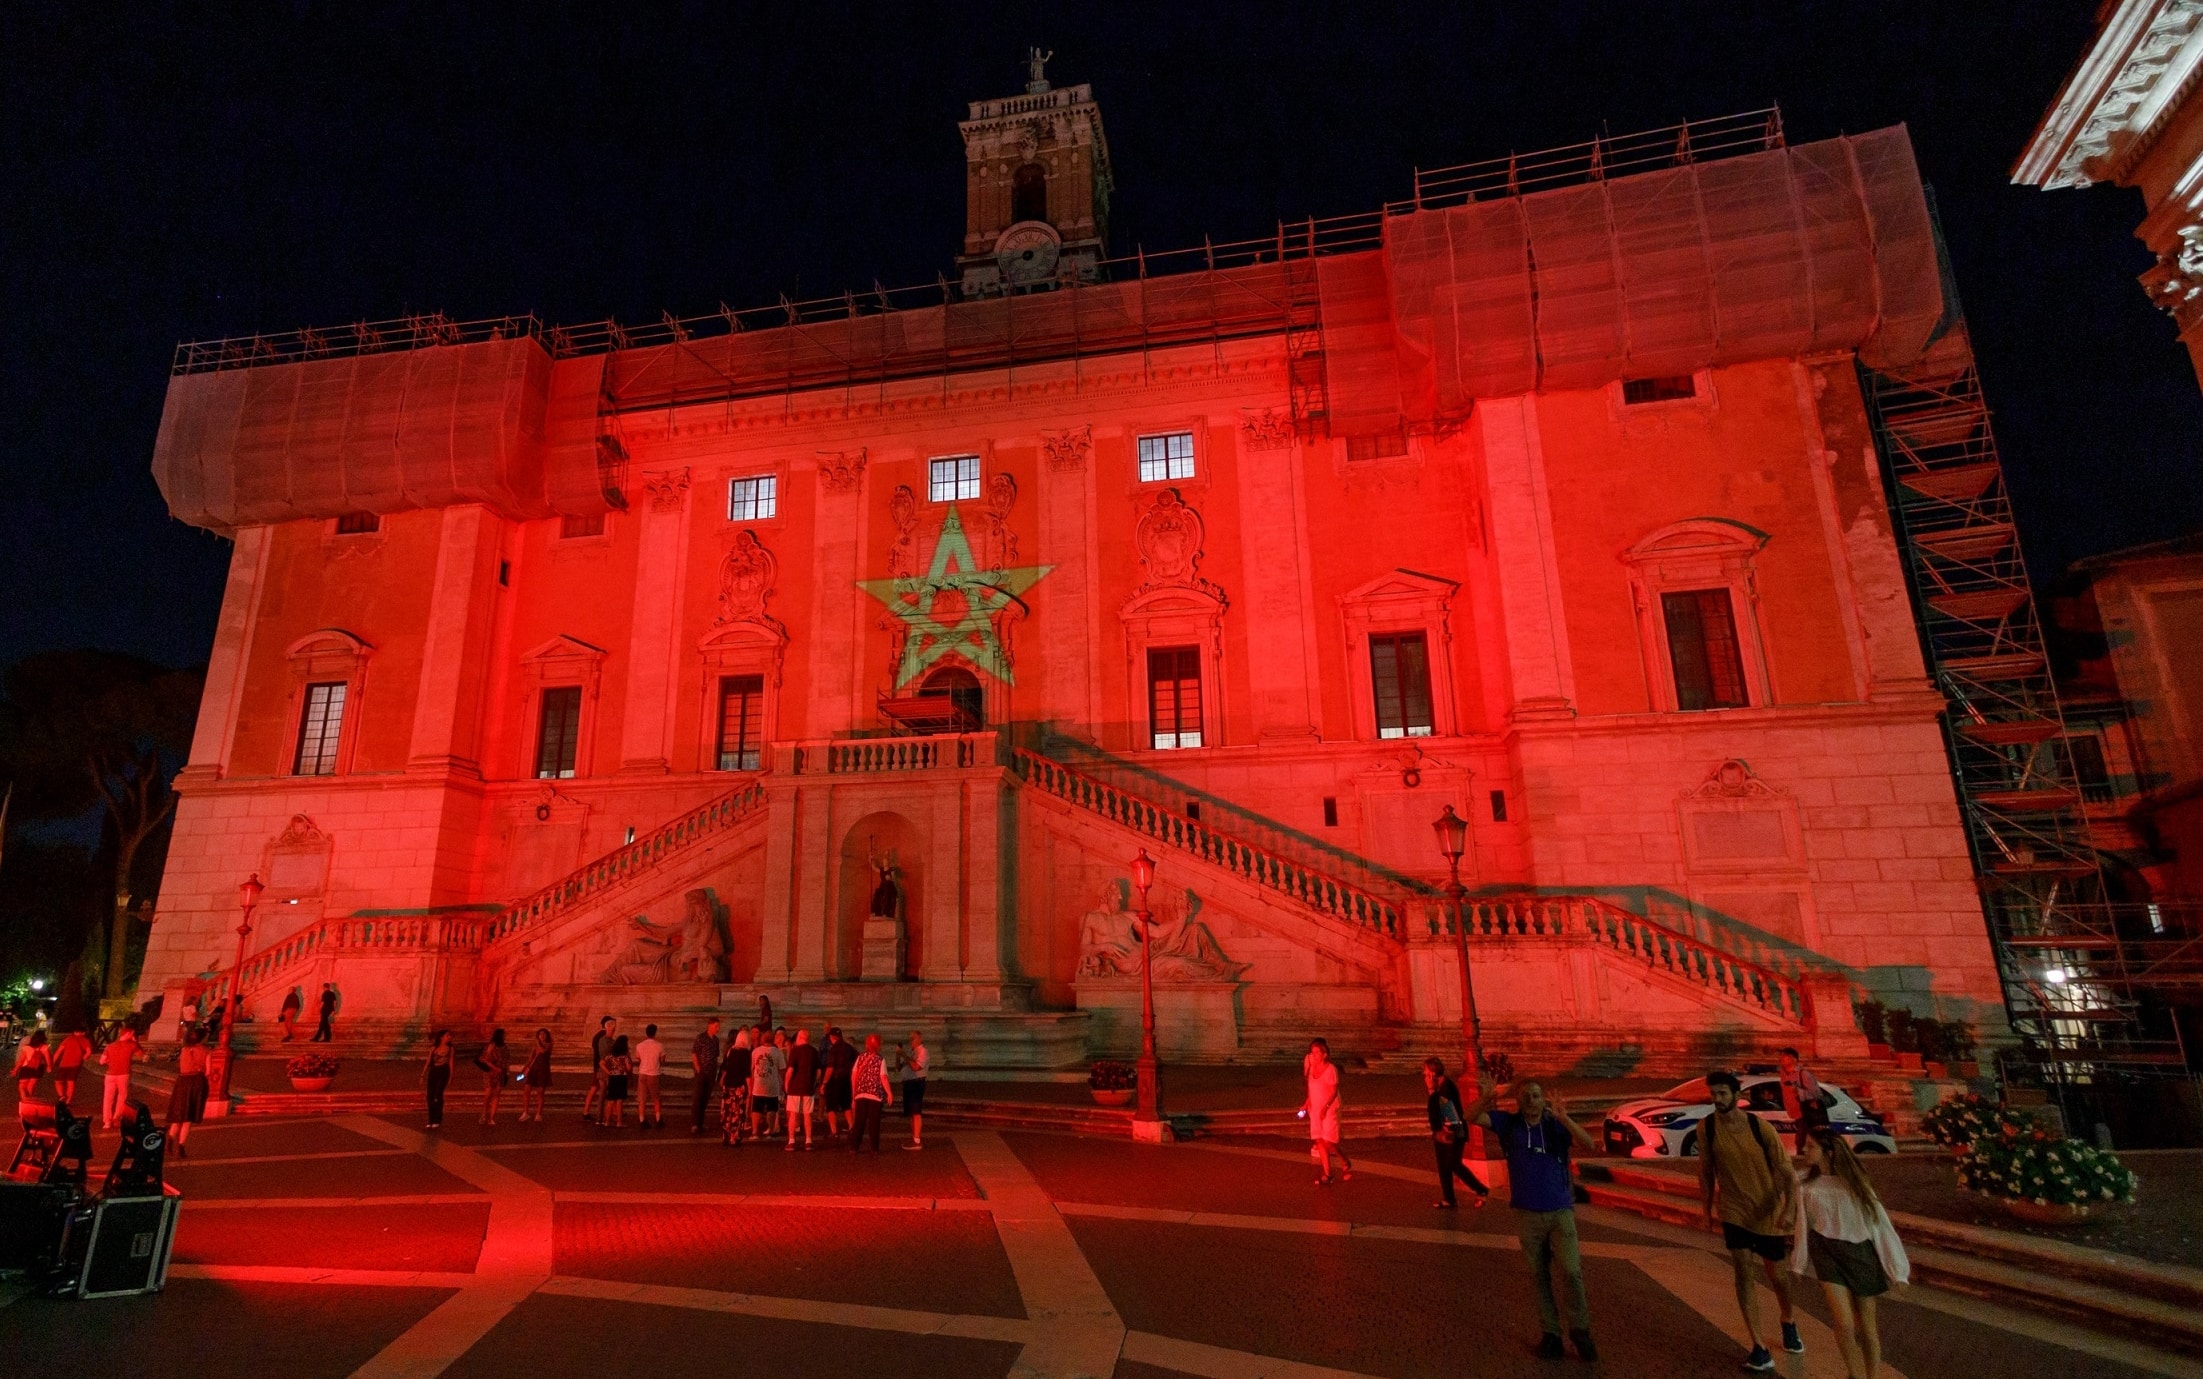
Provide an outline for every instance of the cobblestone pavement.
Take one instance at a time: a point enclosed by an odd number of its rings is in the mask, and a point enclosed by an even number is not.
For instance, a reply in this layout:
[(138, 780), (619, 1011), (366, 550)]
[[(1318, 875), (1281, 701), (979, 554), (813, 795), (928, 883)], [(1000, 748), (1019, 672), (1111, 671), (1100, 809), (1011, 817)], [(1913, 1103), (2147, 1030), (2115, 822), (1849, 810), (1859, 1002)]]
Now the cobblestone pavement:
[[(390, 1116), (224, 1121), (201, 1126), (170, 1176), (186, 1200), (170, 1284), (162, 1296), (83, 1303), (0, 1299), (0, 1349), (10, 1373), (127, 1372), (142, 1379), (224, 1372), (389, 1379), (726, 1375), (1107, 1376), (1309, 1379), (1582, 1373), (1652, 1378), (1735, 1374), (1743, 1353), (1726, 1262), (1697, 1235), (1585, 1208), (1581, 1228), (1601, 1362), (1539, 1362), (1531, 1352), (1539, 1330), (1507, 1207), (1437, 1212), (1428, 1167), (1412, 1141), (1369, 1147), (1352, 1180), (1317, 1189), (1297, 1146), (1272, 1139), (1154, 1147), (1071, 1136), (938, 1128), (923, 1151), (854, 1155), (839, 1147), (792, 1153), (667, 1130), (598, 1131), (567, 1112), (546, 1124), (479, 1126), (461, 1116), (437, 1135)], [(2028, 1375), (2032, 1379), (2203, 1378), (2203, 1365), (2011, 1310), (1919, 1287), (1883, 1307), (1889, 1374), (1927, 1379)], [(1801, 1290), (1807, 1351), (1781, 1372), (1824, 1379), (1844, 1373), (1816, 1291)]]

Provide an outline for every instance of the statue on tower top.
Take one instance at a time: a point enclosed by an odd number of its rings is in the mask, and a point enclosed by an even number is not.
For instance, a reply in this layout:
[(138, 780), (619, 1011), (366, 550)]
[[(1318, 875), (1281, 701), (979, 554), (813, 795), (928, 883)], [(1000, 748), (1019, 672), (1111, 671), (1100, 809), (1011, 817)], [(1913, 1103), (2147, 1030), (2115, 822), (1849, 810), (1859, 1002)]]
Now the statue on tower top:
[(1045, 64), (1054, 57), (1052, 50), (1044, 52), (1035, 45), (1027, 49), (1025, 58), (1028, 69), (1028, 79), (1025, 89), (1028, 94), (1040, 94), (1048, 91), (1052, 88), (1044, 72)]

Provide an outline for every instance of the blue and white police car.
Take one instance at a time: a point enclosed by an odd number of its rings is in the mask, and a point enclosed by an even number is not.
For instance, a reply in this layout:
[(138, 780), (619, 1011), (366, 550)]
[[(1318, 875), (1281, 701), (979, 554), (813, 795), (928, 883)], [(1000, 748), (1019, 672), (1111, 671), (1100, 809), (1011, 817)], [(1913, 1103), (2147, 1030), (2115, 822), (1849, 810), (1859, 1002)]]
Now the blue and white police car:
[[(1604, 1119), (1604, 1145), (1608, 1155), (1642, 1158), (1694, 1158), (1698, 1151), (1698, 1126), (1713, 1108), (1705, 1079), (1695, 1077), (1656, 1097), (1628, 1102), (1614, 1108)], [(1821, 1084), (1821, 1099), (1831, 1127), (1844, 1136), (1856, 1153), (1896, 1153), (1896, 1141), (1885, 1126), (1844, 1091), (1825, 1082)], [(1779, 1075), (1768, 1073), (1740, 1074), (1740, 1103), (1787, 1137), (1795, 1134), (1796, 1127), (1783, 1108)]]

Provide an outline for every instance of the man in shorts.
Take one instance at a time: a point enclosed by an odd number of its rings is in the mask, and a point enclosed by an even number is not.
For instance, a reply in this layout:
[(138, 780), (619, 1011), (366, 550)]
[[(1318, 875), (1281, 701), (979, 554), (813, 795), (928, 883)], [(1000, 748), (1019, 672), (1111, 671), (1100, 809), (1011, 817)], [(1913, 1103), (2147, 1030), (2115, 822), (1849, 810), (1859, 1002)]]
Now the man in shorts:
[(787, 1060), (785, 1051), (779, 1046), (778, 1036), (767, 1033), (753, 1053), (751, 1075), (749, 1109), (752, 1135), (761, 1138), (774, 1134), (777, 1128)]
[(828, 1029), (824, 1058), (823, 1107), (830, 1141), (845, 1133), (852, 1120), (852, 1073), (858, 1054), (854, 1046), (844, 1039), (838, 1026)]
[(813, 1117), (820, 1070), (820, 1049), (811, 1043), (808, 1030), (798, 1030), (788, 1054), (788, 1066), (784, 1078), (785, 1110), (787, 1121), (786, 1150), (793, 1151), (796, 1147), (797, 1124), (801, 1122), (805, 1151), (813, 1149)]
[(907, 1046), (899, 1046), (896, 1052), (896, 1069), (901, 1074), (904, 1111), (911, 1121), (911, 1139), (903, 1146), (907, 1150), (922, 1150), (923, 1109), (931, 1058), (919, 1031), (912, 1031)]
[(1740, 1082), (1732, 1072), (1714, 1071), (1705, 1077), (1713, 1110), (1697, 1128), (1702, 1194), (1709, 1228), (1718, 1212), (1725, 1244), (1731, 1258), (1736, 1295), (1752, 1348), (1743, 1368), (1754, 1373), (1773, 1370), (1774, 1358), (1763, 1339), (1756, 1289), (1754, 1258), (1779, 1306), (1781, 1346), (1790, 1354), (1802, 1354), (1804, 1346), (1794, 1318), (1787, 1260), (1793, 1249), (1797, 1205), (1797, 1180), (1781, 1136), (1771, 1126), (1739, 1105)]
[(666, 1049), (658, 1038), (656, 1024), (646, 1024), (644, 1039), (636, 1045), (635, 1054), (639, 1085), (637, 1099), (638, 1129), (662, 1128), (662, 1109), (661, 1088)]
[(63, 1105), (71, 1104), (84, 1065), (94, 1052), (92, 1042), (82, 1029), (74, 1029), (61, 1036), (53, 1051), (52, 1074), (56, 1102)]
[(599, 1031), (592, 1037), (591, 1047), (592, 1086), (586, 1096), (581, 1116), (586, 1122), (593, 1119), (593, 1112), (601, 1113), (606, 1083), (606, 1075), (603, 1069), (604, 1058), (608, 1055), (617, 1032), (617, 1018), (609, 1015), (601, 1018)]

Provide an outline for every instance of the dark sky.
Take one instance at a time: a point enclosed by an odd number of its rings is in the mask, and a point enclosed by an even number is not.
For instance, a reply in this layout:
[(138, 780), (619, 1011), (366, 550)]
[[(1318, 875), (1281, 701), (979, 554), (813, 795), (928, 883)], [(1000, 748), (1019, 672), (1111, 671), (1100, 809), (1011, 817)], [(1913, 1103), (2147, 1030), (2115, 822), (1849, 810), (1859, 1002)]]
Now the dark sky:
[(6, 6), (0, 34), (0, 664), (44, 648), (93, 644), (186, 665), (203, 661), (218, 607), (227, 543), (168, 520), (147, 469), (175, 342), (440, 309), (462, 319), (533, 310), (550, 321), (688, 314), (871, 285), (927, 282), (949, 266), (962, 226), (962, 158), (954, 127), (968, 99), (1016, 93), (1026, 42), (1053, 47), (1058, 82), (1092, 81), (1103, 108), (1119, 186), (1113, 249), (1176, 247), (1267, 233), (1278, 219), (1363, 212), (1406, 193), (1411, 171), (1780, 102), (1793, 141), (1906, 122), (1937, 194), (2036, 577), (2076, 557), (2203, 526), (2197, 452), (2203, 397), (2172, 327), (2137, 288), (2139, 194), (2109, 189), (2047, 193), (2008, 185), (2008, 168), (2090, 34), (2092, 0), (1587, 5), (1462, 3), (1440, 5), (1164, 5), (885, 6), (851, 13), (820, 4), (342, 5)]

